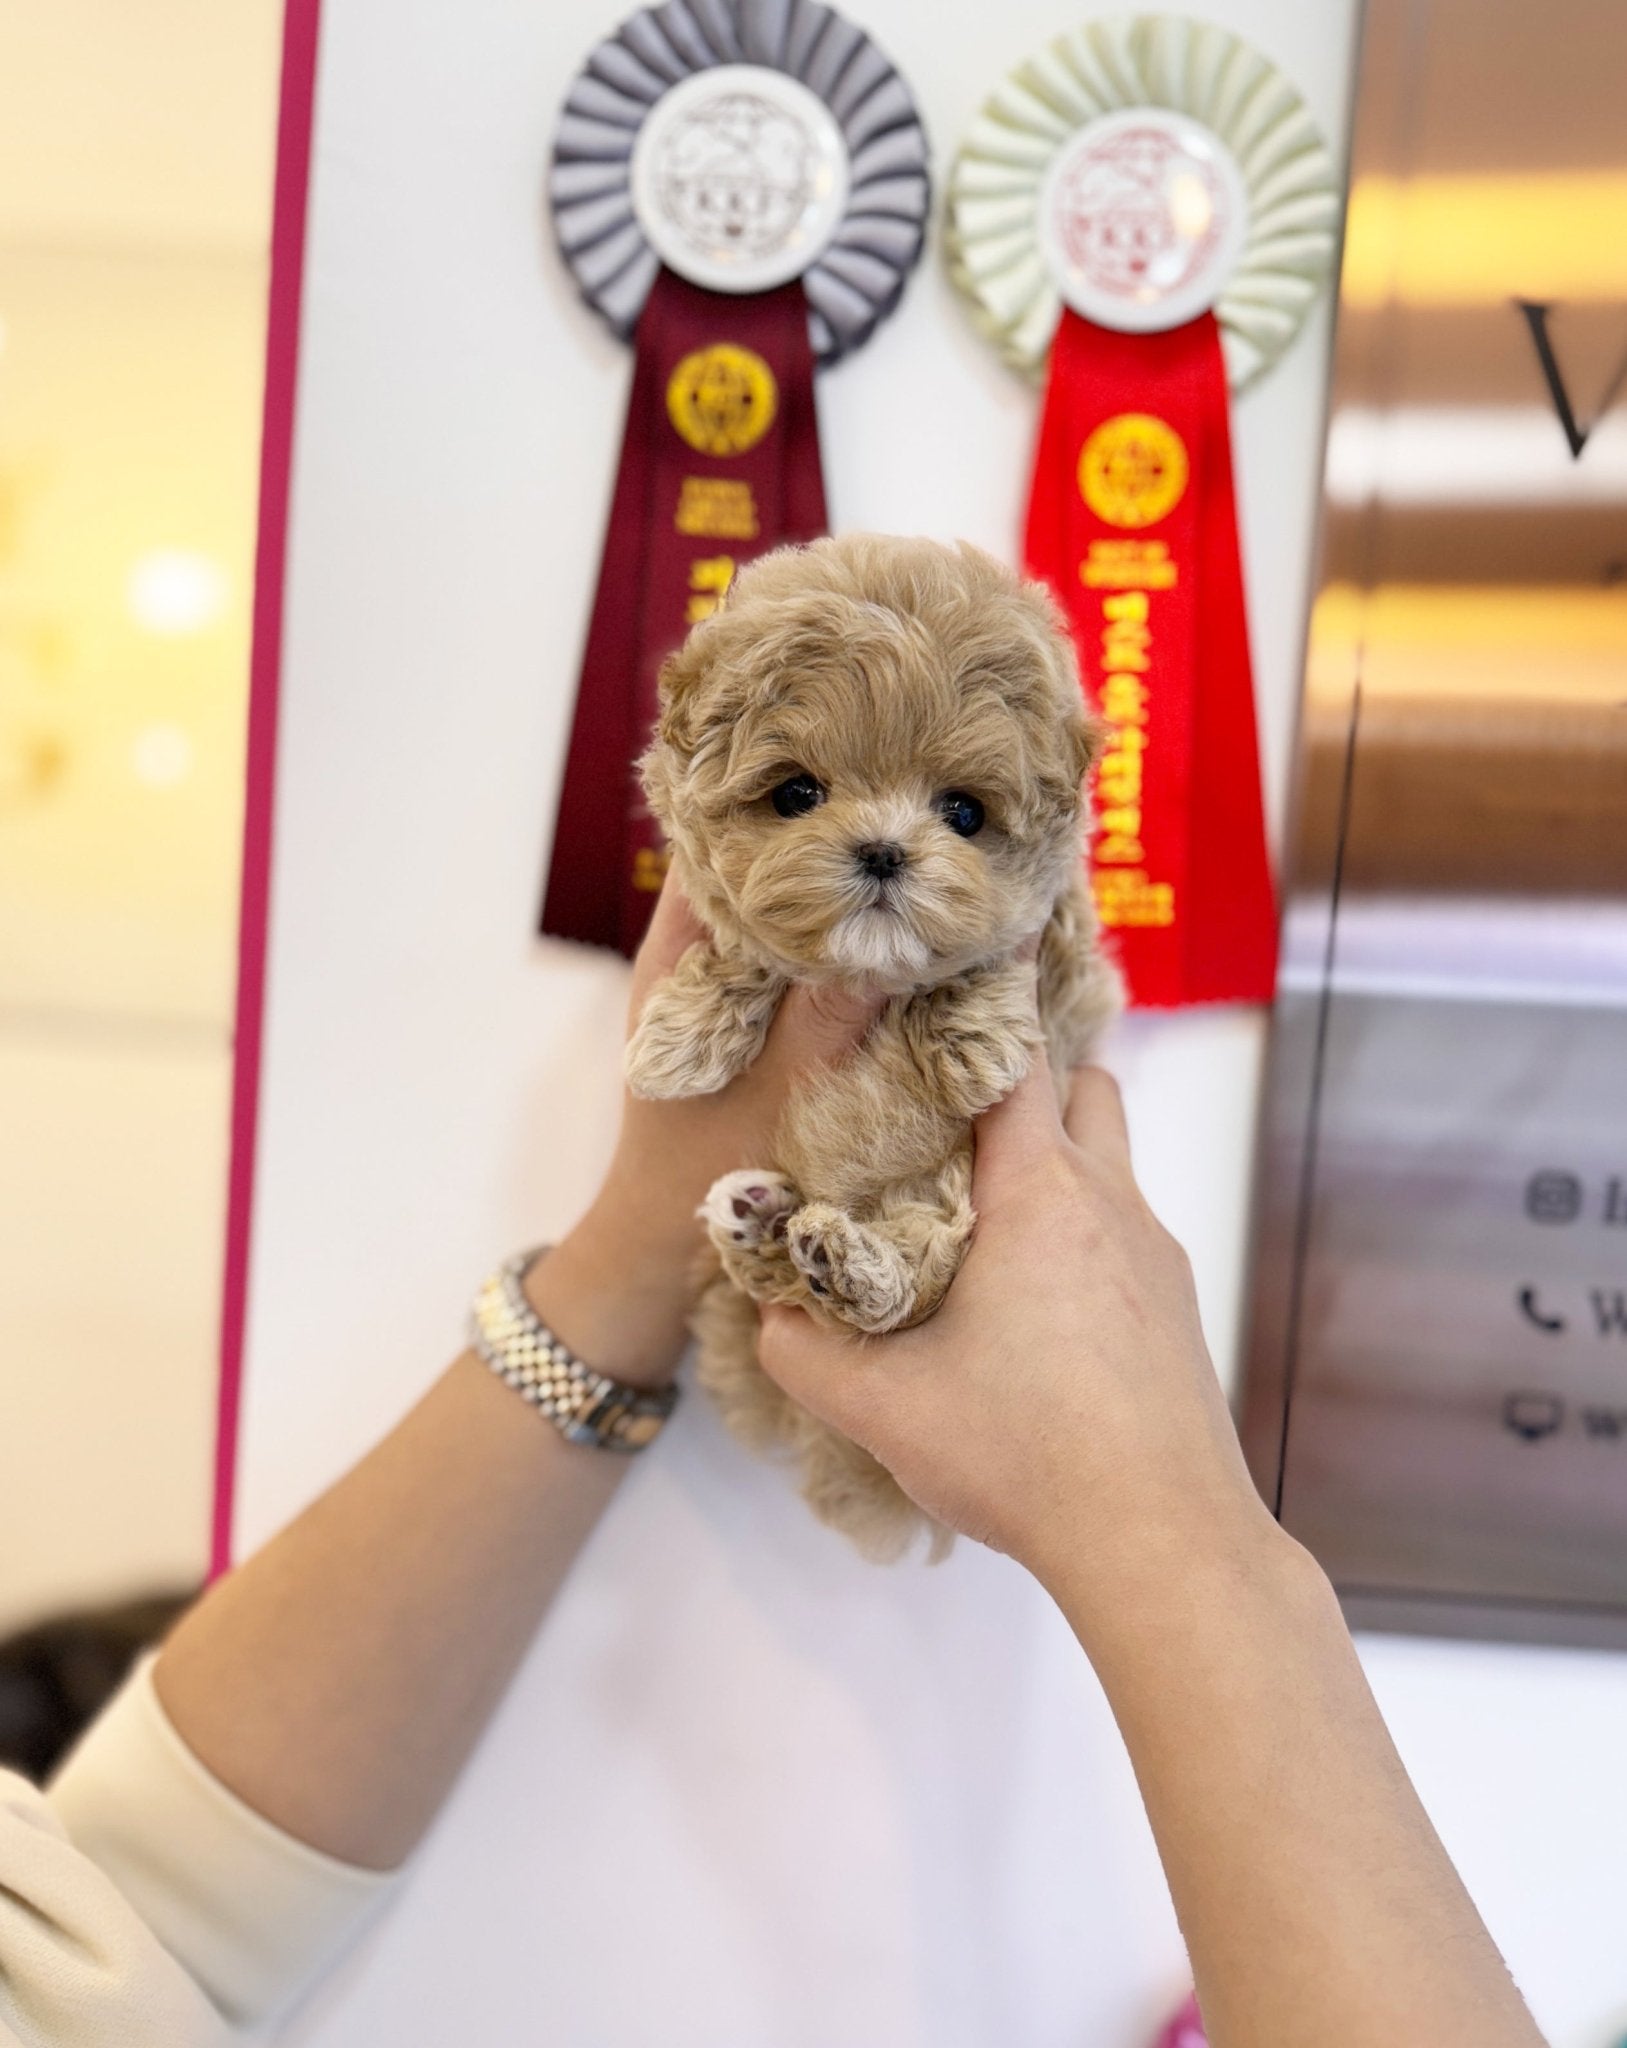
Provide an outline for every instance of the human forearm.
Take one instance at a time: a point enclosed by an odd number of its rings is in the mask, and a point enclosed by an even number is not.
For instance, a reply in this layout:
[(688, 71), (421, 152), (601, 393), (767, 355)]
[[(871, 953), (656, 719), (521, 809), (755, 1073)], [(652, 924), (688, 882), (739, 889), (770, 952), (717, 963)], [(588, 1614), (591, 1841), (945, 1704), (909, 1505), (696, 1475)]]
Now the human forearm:
[[(627, 1467), (617, 1454), (569, 1444), (474, 1357), (465, 1355), (363, 1461), (187, 1615), (164, 1649), (155, 1676), (162, 1704), (188, 1745), (231, 1790), (290, 1834), (343, 1860), (382, 1869), (400, 1862), (422, 1834), (494, 1707), (544, 1612)], [(682, 1341), (683, 1263), (622, 1227), (619, 1270), (604, 1219), (596, 1209), (533, 1274), (529, 1287), (545, 1319), (597, 1367), (643, 1386), (669, 1377)]]
[[(1207, 2031), (1216, 2048), (1388, 2048), (1417, 2041), (1433, 2048), (1540, 2048), (1540, 2037), (1407, 1779), (1366, 1684), (1331, 1588), (1313, 1561), (1261, 1515), (1217, 1522), (1206, 1543), (1176, 1535), (1127, 1559), (1082, 1559), (1051, 1586), (1093, 1660), (1128, 1745), (1191, 1956)], [(1103, 1564), (1118, 1581), (1104, 1598)]]
[[(158, 1694), (186, 1742), (233, 1791), (291, 1834), (346, 1861), (389, 1868), (408, 1853), (437, 1809), (570, 1565), (626, 1468), (620, 1456), (567, 1444), (475, 1358), (462, 1358), (373, 1452), (265, 1549), (215, 1588), (176, 1630), (156, 1669)], [(716, 1175), (760, 1156), (780, 1114), (789, 1078), (840, 1054), (865, 1028), (873, 1006), (857, 999), (819, 1002), (798, 992), (776, 1018), (763, 1059), (715, 1099), (627, 1103), (621, 1139), (601, 1193), (577, 1227), (526, 1276), (525, 1288), (541, 1317), (579, 1356), (609, 1376), (647, 1389), (670, 1379), (680, 1353), (701, 1239), (695, 1208)], [(692, 919), (668, 891), (635, 971), (634, 1003), (693, 939)]]
[(1189, 1266), (1136, 1189), (1117, 1092), (1103, 1074), (1076, 1075), (1063, 1128), (1047, 1074), (1038, 1071), (978, 1124), (973, 1196), (980, 1216), (970, 1252), (941, 1310), (919, 1328), (859, 1346), (783, 1308), (765, 1316), (760, 1355), (781, 1385), (880, 1459), (917, 1502), (942, 1521), (1010, 1551), (1054, 1592), (1098, 1670), (1127, 1740), (1192, 1955), (1215, 2048), (1535, 2048), (1538, 2038), (1384, 1731), (1326, 1579), (1268, 1516), (1250, 1480), (1204, 1343)]
[(613, 1168), (602, 1193), (575, 1229), (530, 1270), (525, 1289), (541, 1316), (576, 1353), (610, 1376), (641, 1386), (657, 1386), (669, 1380), (687, 1340), (687, 1318), (703, 1238), (691, 1208), (669, 1216), (674, 1207), (643, 1197), (620, 1167)]

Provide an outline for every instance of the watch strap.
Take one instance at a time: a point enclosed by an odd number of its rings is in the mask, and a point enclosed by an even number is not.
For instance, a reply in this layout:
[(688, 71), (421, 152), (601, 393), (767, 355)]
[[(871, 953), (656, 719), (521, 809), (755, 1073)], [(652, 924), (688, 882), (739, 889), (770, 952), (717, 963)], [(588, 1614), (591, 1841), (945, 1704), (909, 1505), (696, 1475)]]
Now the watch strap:
[(544, 1415), (569, 1442), (630, 1454), (645, 1448), (659, 1433), (678, 1402), (676, 1384), (659, 1390), (638, 1389), (614, 1380), (580, 1359), (540, 1318), (524, 1293), (524, 1277), (546, 1247), (517, 1253), (496, 1270), (478, 1290), (471, 1313), (470, 1342), (487, 1365), (516, 1392)]

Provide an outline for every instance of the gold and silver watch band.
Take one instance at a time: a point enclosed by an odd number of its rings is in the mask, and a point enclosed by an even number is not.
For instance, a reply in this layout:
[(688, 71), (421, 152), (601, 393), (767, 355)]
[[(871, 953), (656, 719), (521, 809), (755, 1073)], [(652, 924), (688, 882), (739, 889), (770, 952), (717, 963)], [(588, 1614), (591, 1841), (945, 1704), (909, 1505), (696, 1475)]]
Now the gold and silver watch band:
[(657, 1391), (637, 1389), (613, 1380), (580, 1360), (540, 1319), (523, 1293), (523, 1278), (545, 1247), (517, 1253), (488, 1278), (476, 1295), (471, 1315), (471, 1341), (476, 1351), (498, 1376), (546, 1417), (571, 1442), (630, 1454), (645, 1448), (661, 1430), (679, 1398), (676, 1385)]

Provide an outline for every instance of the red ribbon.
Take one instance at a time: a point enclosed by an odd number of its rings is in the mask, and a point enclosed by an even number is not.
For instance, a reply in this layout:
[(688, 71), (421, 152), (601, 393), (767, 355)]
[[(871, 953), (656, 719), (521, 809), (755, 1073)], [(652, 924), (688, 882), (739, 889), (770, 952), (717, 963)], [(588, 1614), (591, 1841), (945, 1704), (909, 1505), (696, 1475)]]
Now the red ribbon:
[(1278, 920), (1265, 840), (1254, 701), (1235, 507), (1225, 366), (1212, 313), (1167, 332), (1133, 335), (1099, 328), (1065, 308), (1054, 344), (1024, 537), (1028, 571), (1048, 581), (1069, 619), (1087, 692), (1109, 728), (1097, 775), (1093, 883), (1102, 922), (1115, 935), (1132, 1002), (1141, 1008), (1273, 998)]
[(656, 720), (658, 669), (694, 623), (715, 609), (738, 566), (784, 541), (813, 539), (828, 531), (814, 404), (806, 299), (798, 281), (746, 297), (711, 293), (662, 269), (641, 313), (626, 428), (584, 656), (540, 927), (543, 933), (636, 951), (667, 864), (659, 828), (644, 803), (633, 768)]

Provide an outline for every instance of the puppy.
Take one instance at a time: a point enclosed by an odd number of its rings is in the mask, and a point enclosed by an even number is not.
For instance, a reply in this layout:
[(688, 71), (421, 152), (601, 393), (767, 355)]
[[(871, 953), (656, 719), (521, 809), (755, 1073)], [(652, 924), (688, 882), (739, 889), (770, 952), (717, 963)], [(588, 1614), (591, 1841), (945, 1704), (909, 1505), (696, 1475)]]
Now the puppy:
[(876, 1460), (792, 1403), (756, 1364), (757, 1303), (796, 1303), (823, 1321), (870, 1334), (898, 1330), (929, 1317), (953, 1279), (973, 1228), (971, 1119), (1004, 1097), (1026, 1073), (1042, 1031), (1059, 1076), (1083, 1057), (1120, 1000), (1082, 868), (1082, 782), (1096, 743), (1069, 645), (1047, 596), (978, 550), (918, 540), (854, 534), (760, 557), (663, 669), (658, 734), (641, 764), (646, 795), (671, 844), (674, 875), (709, 932), (651, 998), (628, 1050), (629, 1086), (647, 1098), (714, 1093), (756, 1058), (783, 992), (795, 981), (866, 985), (890, 998), (859, 1048), (791, 1102), (768, 1162), (719, 1180), (702, 1209), (718, 1265), (695, 1313), (700, 1377), (740, 1439), (796, 1458), (811, 1508), (877, 1559), (899, 1555), (924, 1520)]

